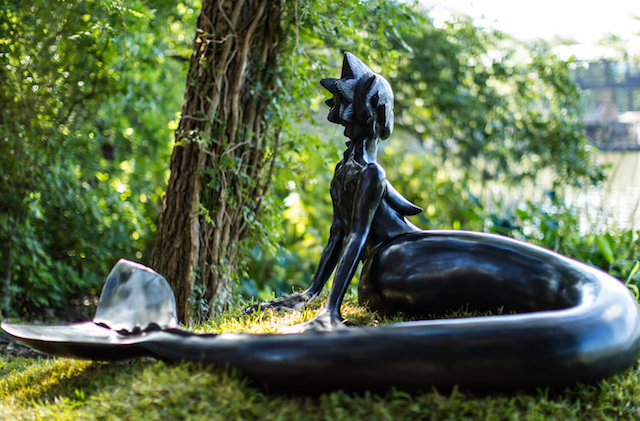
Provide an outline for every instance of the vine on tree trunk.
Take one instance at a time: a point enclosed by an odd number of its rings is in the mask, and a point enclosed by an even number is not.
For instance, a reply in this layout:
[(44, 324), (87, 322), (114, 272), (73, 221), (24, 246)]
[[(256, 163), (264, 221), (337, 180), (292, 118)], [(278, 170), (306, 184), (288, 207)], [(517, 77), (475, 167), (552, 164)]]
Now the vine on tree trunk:
[(175, 293), (179, 319), (184, 322), (194, 317), (206, 317), (224, 308), (229, 299), (238, 259), (238, 243), (248, 232), (261, 206), (261, 200), (269, 185), (279, 144), (279, 131), (271, 127), (265, 116), (274, 95), (278, 54), (282, 47), (281, 5), (279, 0), (204, 0), (198, 20), (180, 123), (175, 135), (176, 144), (171, 159), (171, 173), (161, 212), (156, 240), (150, 265), (168, 279)]

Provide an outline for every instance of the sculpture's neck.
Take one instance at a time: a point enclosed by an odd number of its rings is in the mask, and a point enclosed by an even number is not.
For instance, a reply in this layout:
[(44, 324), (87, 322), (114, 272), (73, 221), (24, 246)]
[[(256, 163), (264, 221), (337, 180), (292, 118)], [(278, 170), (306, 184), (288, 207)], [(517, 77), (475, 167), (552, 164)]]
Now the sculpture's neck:
[(374, 137), (375, 138), (363, 138), (356, 140), (352, 140), (350, 146), (353, 150), (356, 158), (356, 160), (360, 161), (364, 163), (373, 163), (377, 162), (378, 139)]

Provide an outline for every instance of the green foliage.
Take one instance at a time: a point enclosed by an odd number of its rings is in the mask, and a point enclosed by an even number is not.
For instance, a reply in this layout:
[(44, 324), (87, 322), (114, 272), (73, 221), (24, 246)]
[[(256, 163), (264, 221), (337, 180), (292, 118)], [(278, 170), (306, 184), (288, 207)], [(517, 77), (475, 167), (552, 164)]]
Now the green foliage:
[(5, 315), (30, 313), (42, 308), (62, 307), (71, 299), (94, 294), (109, 269), (120, 256), (143, 261), (149, 251), (170, 148), (172, 121), (179, 106), (182, 87), (179, 62), (170, 59), (171, 49), (178, 50), (181, 42), (185, 43), (183, 23), (189, 26), (192, 13), (184, 4), (160, 3), (152, 10), (141, 2), (129, 2), (125, 8), (120, 1), (89, 2), (42, 1), (24, 2), (2, 0), (0, 7), (0, 164), (0, 280), (3, 298), (1, 307)]
[[(253, 386), (239, 373), (224, 368), (204, 367), (193, 364), (167, 364), (147, 359), (132, 361), (104, 363), (65, 359), (27, 360), (19, 358), (9, 359), (2, 357), (0, 363), (0, 416), (4, 419), (199, 419), (215, 420), (244, 419), (320, 420), (458, 419), (522, 419), (527, 420), (550, 419), (637, 419), (640, 415), (640, 372), (636, 366), (619, 375), (591, 384), (579, 384), (565, 388), (513, 391), (506, 393), (472, 392), (456, 388), (450, 391), (429, 390), (411, 393), (391, 388), (380, 393), (332, 391), (315, 395), (279, 394)], [(294, 319), (289, 313), (282, 315), (266, 312), (248, 316), (241, 316), (241, 303), (227, 314), (199, 328), (208, 332), (233, 331), (273, 331), (287, 324), (312, 317), (313, 311)], [(365, 312), (354, 306), (354, 295), (349, 295), (346, 311), (350, 320), (364, 324), (385, 323), (375, 313)]]
[(480, 182), (495, 181), (510, 184), (536, 179), (541, 169), (552, 169), (556, 182), (576, 184), (598, 182), (603, 176), (593, 162), (593, 156), (580, 119), (579, 96), (576, 86), (570, 79), (568, 65), (547, 52), (517, 44), (504, 35), (474, 27), (468, 19), (463, 18), (437, 29), (426, 19), (422, 20), (418, 30), (404, 38), (413, 51), (389, 67), (389, 74), (396, 93), (399, 128), (420, 140), (426, 153), (433, 153), (444, 162), (457, 166), (465, 182), (472, 180)]

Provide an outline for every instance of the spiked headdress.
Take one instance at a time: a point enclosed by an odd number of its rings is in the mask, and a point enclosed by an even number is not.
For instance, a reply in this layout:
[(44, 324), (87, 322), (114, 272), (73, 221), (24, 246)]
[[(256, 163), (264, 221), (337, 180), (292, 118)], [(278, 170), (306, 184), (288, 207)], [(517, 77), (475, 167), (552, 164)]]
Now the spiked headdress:
[(388, 138), (393, 128), (393, 94), (389, 83), (381, 76), (376, 74), (358, 58), (349, 52), (345, 52), (342, 69), (341, 78), (329, 78), (321, 80), (321, 85), (335, 96), (325, 102), (331, 108), (328, 116), (328, 120), (337, 124), (357, 126), (365, 130), (366, 134), (378, 136), (382, 139)]

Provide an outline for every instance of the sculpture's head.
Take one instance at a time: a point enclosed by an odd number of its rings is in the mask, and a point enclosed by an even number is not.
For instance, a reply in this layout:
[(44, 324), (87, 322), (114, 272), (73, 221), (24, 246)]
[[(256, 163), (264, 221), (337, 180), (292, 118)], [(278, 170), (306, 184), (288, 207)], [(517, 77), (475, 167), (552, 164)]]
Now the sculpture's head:
[(322, 79), (320, 84), (335, 96), (325, 102), (331, 108), (327, 119), (333, 123), (342, 124), (345, 128), (345, 135), (352, 140), (365, 137), (371, 137), (385, 139), (390, 136), (393, 129), (393, 93), (391, 87), (385, 78), (375, 73), (353, 54), (346, 52), (344, 58), (341, 79), (332, 78)]

